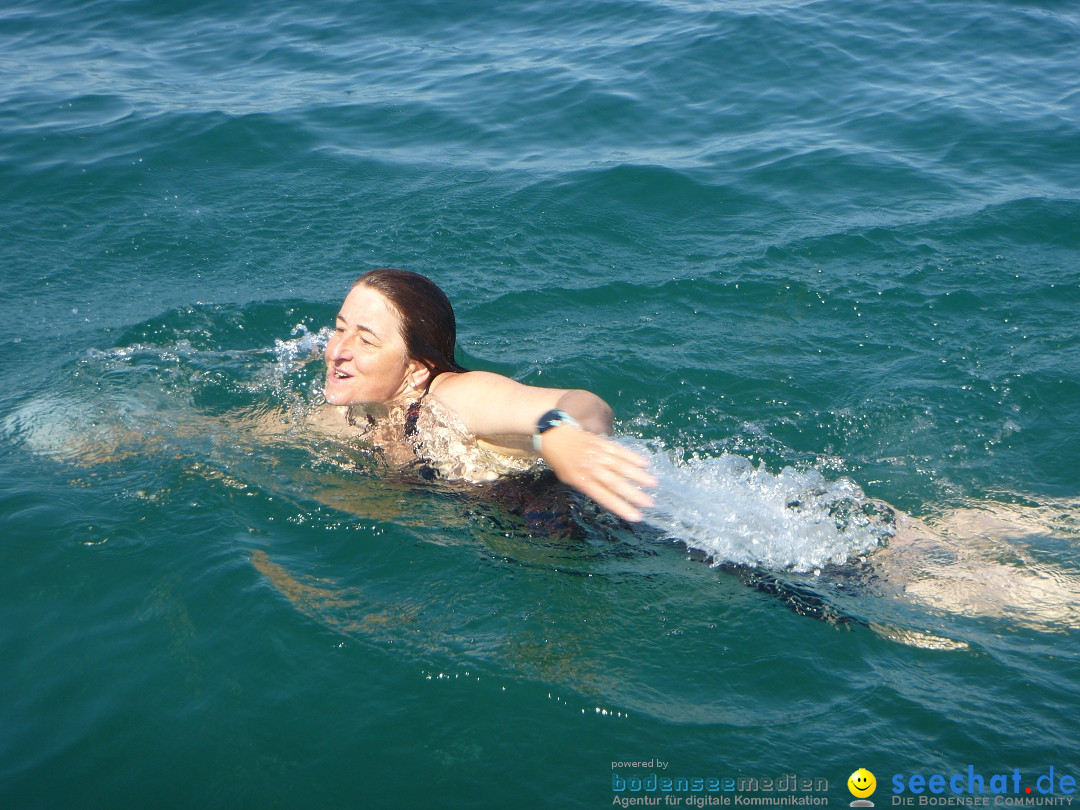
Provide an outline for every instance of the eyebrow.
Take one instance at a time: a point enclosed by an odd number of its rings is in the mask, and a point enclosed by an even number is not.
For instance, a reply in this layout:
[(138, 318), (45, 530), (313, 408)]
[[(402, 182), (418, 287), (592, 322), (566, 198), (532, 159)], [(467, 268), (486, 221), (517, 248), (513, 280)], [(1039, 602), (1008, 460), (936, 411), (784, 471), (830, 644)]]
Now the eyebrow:
[[(355, 328), (359, 331), (365, 332), (373, 336), (373, 337), (381, 339), (380, 334), (369, 326), (362, 324), (354, 324)], [(350, 325), (346, 318), (344, 318), (342, 314), (338, 313), (335, 318), (335, 321), (340, 321), (346, 325)]]

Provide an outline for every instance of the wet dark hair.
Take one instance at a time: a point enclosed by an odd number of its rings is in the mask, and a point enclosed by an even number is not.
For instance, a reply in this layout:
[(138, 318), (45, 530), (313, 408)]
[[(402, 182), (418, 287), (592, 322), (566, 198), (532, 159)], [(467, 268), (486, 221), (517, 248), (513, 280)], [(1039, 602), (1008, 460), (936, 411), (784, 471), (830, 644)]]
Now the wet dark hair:
[(363, 285), (375, 289), (387, 299), (401, 317), (400, 333), (410, 358), (423, 363), (431, 372), (433, 377), (443, 372), (463, 372), (467, 370), (454, 360), (456, 341), (456, 320), (451, 303), (443, 291), (430, 279), (415, 272), (391, 268), (378, 268), (365, 273), (353, 284), (353, 288)]

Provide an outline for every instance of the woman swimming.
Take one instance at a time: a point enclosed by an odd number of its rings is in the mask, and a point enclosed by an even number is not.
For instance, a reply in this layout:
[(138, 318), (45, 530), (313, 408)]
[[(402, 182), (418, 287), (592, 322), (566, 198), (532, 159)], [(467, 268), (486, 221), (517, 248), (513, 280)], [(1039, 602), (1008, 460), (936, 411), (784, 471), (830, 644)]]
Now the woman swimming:
[(408, 271), (387, 268), (369, 271), (356, 281), (342, 304), (324, 354), (327, 366), (324, 395), (333, 412), (320, 418), (321, 426), (340, 435), (356, 434), (375, 447), (386, 460), (399, 465), (418, 464), (425, 475), (479, 481), (526, 468), (542, 458), (558, 478), (625, 520), (641, 521), (641, 509), (652, 505), (652, 497), (641, 488), (657, 484), (644, 457), (609, 440), (614, 414), (605, 401), (589, 391), (533, 387), (492, 372), (468, 371), (455, 362), (456, 324), (452, 307), (442, 290), (427, 277)]
[[(32, 400), (1, 424), (34, 452), (79, 465), (115, 464), (148, 454), (239, 489), (261, 488), (324, 503), (335, 509), (392, 521), (414, 506), (396, 486), (354, 486), (355, 477), (323, 476), (321, 462), (354, 470), (373, 454), (396, 468), (450, 481), (498, 482), (480, 493), (497, 523), (504, 517), (547, 538), (577, 538), (582, 527), (605, 534), (608, 524), (582, 512), (549, 477), (511, 475), (535, 468), (541, 457), (562, 480), (626, 520), (646, 520), (650, 527), (632, 532), (642, 546), (654, 540), (676, 540), (708, 562), (732, 567), (751, 584), (781, 595), (801, 611), (824, 615), (839, 603), (838, 614), (865, 616), (884, 625), (896, 604), (917, 605), (916, 619), (936, 613), (1006, 617), (1015, 624), (1057, 631), (1080, 628), (1080, 579), (1072, 566), (1039, 557), (1046, 537), (1075, 536), (1077, 501), (1042, 499), (1043, 507), (1007, 505), (989, 499), (921, 521), (884, 505), (875, 508), (854, 484), (838, 486), (839, 501), (829, 501), (831, 484), (807, 480), (806, 497), (788, 495), (794, 478), (704, 452), (679, 469), (645, 446), (637, 453), (605, 437), (612, 424), (612, 409), (590, 392), (526, 386), (496, 374), (465, 370), (453, 360), (457, 330), (451, 305), (437, 286), (422, 276), (397, 270), (376, 270), (362, 277), (348, 293), (324, 350), (318, 350), (324, 334), (303, 338), (300, 362), (274, 374), (287, 374), (324, 355), (324, 403), (308, 401), (294, 385), (288, 392), (304, 400), (291, 408), (264, 396), (262, 381), (228, 387), (255, 394), (224, 410), (204, 370), (212, 364), (224, 366), (223, 379), (245, 383), (251, 359), (261, 374), (264, 353), (192, 349), (185, 336), (164, 345), (122, 344), (80, 359), (73, 389)], [(800, 556), (815, 555), (819, 536), (829, 525), (864, 516), (882, 536), (872, 547), (859, 546), (833, 575), (797, 574), (782, 541), (786, 536)], [(277, 464), (298, 448), (311, 453), (312, 465)], [(310, 445), (308, 427), (338, 446)], [(191, 399), (213, 401), (213, 408), (193, 407)], [(921, 636), (914, 644), (939, 643)]]

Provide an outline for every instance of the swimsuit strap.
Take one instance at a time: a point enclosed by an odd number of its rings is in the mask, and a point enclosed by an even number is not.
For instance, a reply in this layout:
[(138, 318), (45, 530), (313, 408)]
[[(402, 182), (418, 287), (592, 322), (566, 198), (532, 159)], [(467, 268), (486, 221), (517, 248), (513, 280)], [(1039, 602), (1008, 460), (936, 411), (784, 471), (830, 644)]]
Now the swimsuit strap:
[[(348, 425), (355, 427), (360, 427), (361, 425), (354, 410), (353, 406), (347, 406), (346, 413), (346, 421)], [(366, 421), (364, 434), (375, 426), (377, 421), (373, 415), (369, 413), (365, 413), (362, 418)]]
[(429, 387), (425, 389), (419, 398), (410, 403), (406, 411), (404, 433), (405, 437), (414, 437), (417, 432), (417, 424), (423, 400), (427, 395), (430, 389), (430, 383)]
[(420, 413), (422, 397), (414, 401), (409, 405), (406, 413), (404, 429), (404, 435), (407, 437), (415, 437), (417, 430), (417, 423)]
[(417, 436), (418, 431), (417, 424), (421, 411), (422, 402), (427, 393), (426, 389), (418, 399), (410, 403), (406, 412), (404, 430), (404, 436), (411, 440), (414, 451), (417, 457), (416, 466), (418, 473), (425, 479), (431, 481), (439, 477), (438, 471), (423, 455), (423, 440)]

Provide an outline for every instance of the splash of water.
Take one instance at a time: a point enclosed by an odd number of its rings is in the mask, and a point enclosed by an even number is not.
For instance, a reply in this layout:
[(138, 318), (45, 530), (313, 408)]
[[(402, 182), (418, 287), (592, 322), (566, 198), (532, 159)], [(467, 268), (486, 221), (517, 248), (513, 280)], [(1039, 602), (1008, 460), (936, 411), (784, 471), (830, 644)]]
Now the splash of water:
[(284, 376), (302, 367), (314, 359), (321, 358), (332, 331), (329, 327), (324, 327), (315, 333), (311, 333), (305, 325), (301, 323), (295, 326), (290, 333), (291, 339), (287, 340), (275, 339), (273, 349), (276, 360), (273, 371), (276, 375)]
[[(254, 388), (264, 387), (280, 393), (293, 391), (294, 385), (290, 380), (305, 369), (312, 361), (321, 360), (327, 342), (331, 333), (330, 329), (325, 327), (313, 333), (302, 323), (294, 326), (289, 340), (275, 339), (272, 352), (275, 359), (274, 363), (260, 370), (255, 379)], [(308, 395), (314, 397), (321, 394), (321, 378), (316, 375), (308, 383)]]
[(655, 505), (645, 511), (646, 522), (707, 555), (714, 565), (730, 563), (799, 572), (813, 571), (830, 564), (840, 564), (878, 548), (893, 534), (890, 509), (866, 497), (858, 485), (846, 478), (829, 481), (816, 469), (800, 470), (788, 467), (775, 474), (743, 457), (726, 453), (714, 458), (695, 454), (684, 460), (671, 451), (649, 449), (639, 445), (633, 448), (649, 458), (659, 483), (654, 492)]

